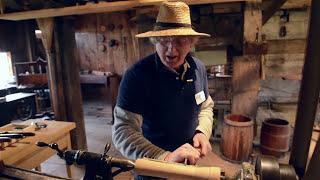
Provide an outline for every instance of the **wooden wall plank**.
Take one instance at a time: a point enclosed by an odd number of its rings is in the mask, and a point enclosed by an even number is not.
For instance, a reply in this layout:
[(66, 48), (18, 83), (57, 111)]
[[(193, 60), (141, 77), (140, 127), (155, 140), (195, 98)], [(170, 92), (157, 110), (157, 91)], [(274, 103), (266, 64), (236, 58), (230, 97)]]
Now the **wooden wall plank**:
[[(309, 21), (309, 16), (308, 11), (289, 11), (289, 22), (281, 22), (280, 17), (280, 13), (277, 13), (272, 17), (269, 20), (263, 27), (262, 29), (262, 33), (266, 40), (288, 39), (306, 39)], [(286, 35), (287, 36), (281, 37), (279, 35), (279, 31), (281, 26), (285, 26), (287, 30)]]
[(310, 7), (311, 5), (311, 0), (287, 0), (287, 1), (282, 7), (282, 8), (287, 9), (301, 8)]
[(304, 39), (292, 39), (288, 40), (268, 40), (267, 42), (268, 48), (267, 53), (270, 54), (292, 54), (301, 53), (305, 53), (306, 45), (306, 40)]
[(80, 61), (80, 69), (103, 71), (106, 69), (100, 69), (99, 70), (97, 60), (98, 62), (100, 56), (97, 56), (98, 51), (97, 36), (97, 15), (93, 14), (95, 15), (79, 16), (76, 20), (75, 29), (75, 33), (76, 43), (78, 51), (78, 57)]
[(11, 53), (12, 62), (23, 62), (28, 60), (28, 55), (26, 47), (26, 40), (24, 28), (24, 23), (22, 22), (16, 22), (4, 21), (0, 20), (0, 51), (9, 52)]
[(264, 62), (263, 67), (264, 65), (264, 71), (266, 78), (275, 78), (290, 79), (294, 79), (298, 80), (301, 79), (302, 71), (304, 62), (305, 54), (303, 53), (294, 53), (290, 54), (268, 54), (264, 56), (265, 61)]
[[(260, 47), (261, 39), (262, 16), (261, 5), (261, 1), (257, 0), (259, 1), (246, 2), (245, 6), (244, 15), (244, 21), (243, 40), (244, 44), (243, 51), (244, 57), (238, 57), (233, 59), (233, 64), (232, 87), (233, 89), (232, 106), (231, 112), (235, 114), (243, 114), (255, 119), (257, 113), (258, 101), (259, 82), (260, 78), (261, 60), (261, 55), (255, 53), (250, 47)], [(249, 54), (256, 54), (254, 55), (247, 55)]]
[(36, 37), (35, 32), (34, 21), (30, 20), (28, 21), (24, 21), (25, 29), (26, 43), (26, 47), (28, 55), (28, 61), (35, 61), (36, 59), (35, 51), (36, 45)]
[(287, 1), (285, 0), (278, 0), (276, 1), (272, 1), (268, 7), (264, 9), (263, 14), (262, 20), (262, 24), (265, 24), (276, 11), (280, 9), (279, 8)]
[(244, 43), (248, 42), (249, 43), (256, 43), (261, 41), (261, 34), (262, 20), (261, 1), (259, 0), (255, 0), (257, 1), (249, 2), (251, 3), (247, 2), (245, 3), (244, 18), (244, 27), (243, 33), (244, 31), (244, 38), (243, 36), (244, 42)]
[(246, 56), (238, 57), (234, 58), (233, 66), (232, 85), (233, 93), (232, 104), (232, 108), (231, 112), (235, 114), (241, 114), (246, 115), (252, 118), (255, 118), (257, 111), (258, 96), (260, 75), (260, 64), (259, 57), (254, 55), (255, 56)]
[[(140, 12), (138, 10), (137, 22), (136, 20), (138, 33), (141, 33), (149, 31), (153, 29), (153, 26), (155, 22), (155, 19), (149, 17), (144, 14), (139, 14), (143, 12)], [(139, 38), (138, 40), (139, 46), (139, 50), (140, 58), (146, 57), (148, 55), (154, 52), (155, 52), (155, 50), (154, 46), (150, 41), (148, 38)]]
[[(140, 58), (138, 39), (134, 38), (138, 31), (136, 25), (130, 20), (133, 16), (127, 12), (125, 13), (97, 14), (98, 15), (87, 15), (77, 19), (76, 32), (76, 40), (79, 56), (81, 69), (91, 70), (116, 73), (121, 75), (131, 65)], [(106, 49), (101, 49), (102, 46)]]

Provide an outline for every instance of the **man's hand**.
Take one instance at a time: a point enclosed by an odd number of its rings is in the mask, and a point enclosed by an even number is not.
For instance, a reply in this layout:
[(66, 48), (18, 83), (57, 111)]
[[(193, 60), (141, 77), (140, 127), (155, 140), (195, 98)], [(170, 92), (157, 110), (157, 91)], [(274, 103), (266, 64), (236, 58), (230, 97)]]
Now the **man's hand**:
[(207, 137), (201, 132), (197, 132), (193, 138), (193, 144), (195, 148), (200, 149), (201, 156), (205, 156), (206, 155), (213, 150), (212, 149), (212, 148), (210, 143)]
[(180, 163), (185, 161), (187, 158), (188, 162), (192, 165), (195, 165), (196, 163), (200, 158), (200, 152), (189, 144), (187, 143), (178, 148), (174, 151), (167, 155), (165, 159), (163, 160), (170, 162), (176, 162)]

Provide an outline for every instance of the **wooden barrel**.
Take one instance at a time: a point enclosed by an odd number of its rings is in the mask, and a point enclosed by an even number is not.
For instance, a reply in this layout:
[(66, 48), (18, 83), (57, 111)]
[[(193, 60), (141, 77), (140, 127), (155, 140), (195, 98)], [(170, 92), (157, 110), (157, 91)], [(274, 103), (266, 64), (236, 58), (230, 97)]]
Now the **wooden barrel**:
[(278, 157), (282, 156), (281, 155), (289, 150), (290, 130), (290, 129), (288, 121), (282, 119), (274, 118), (270, 118), (265, 120), (262, 124), (260, 140), (261, 146), (261, 150), (262, 154), (272, 155)]
[(252, 150), (253, 134), (253, 120), (248, 117), (241, 115), (230, 114), (225, 116), (223, 125), (222, 130), (222, 137), (220, 147), (221, 147), (221, 151), (224, 157), (225, 157), (229, 160), (235, 161), (239, 161), (238, 162), (247, 160)]

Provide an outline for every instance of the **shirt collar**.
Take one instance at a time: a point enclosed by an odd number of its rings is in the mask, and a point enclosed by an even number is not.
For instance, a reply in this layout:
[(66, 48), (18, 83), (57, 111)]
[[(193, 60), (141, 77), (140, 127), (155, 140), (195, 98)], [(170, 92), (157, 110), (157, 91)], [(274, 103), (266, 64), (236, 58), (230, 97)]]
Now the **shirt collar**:
[[(179, 74), (178, 72), (174, 70), (169, 68), (163, 64), (158, 54), (156, 52), (155, 54), (156, 70), (160, 72), (163, 71), (168, 71), (172, 73)], [(189, 69), (193, 67), (196, 67), (192, 65), (194, 64), (192, 56), (188, 53), (185, 59), (185, 61), (183, 65), (182, 64), (182, 68), (183, 66), (182, 75), (183, 73), (182, 78), (184, 75), (188, 70)]]

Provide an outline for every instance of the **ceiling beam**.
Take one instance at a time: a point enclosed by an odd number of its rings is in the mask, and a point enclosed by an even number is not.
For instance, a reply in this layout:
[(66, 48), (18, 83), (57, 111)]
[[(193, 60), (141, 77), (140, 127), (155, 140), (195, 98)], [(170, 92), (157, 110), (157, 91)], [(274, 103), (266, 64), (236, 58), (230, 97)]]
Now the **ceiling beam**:
[[(166, 0), (129, 0), (127, 1), (106, 2), (92, 3), (88, 3), (85, 5), (80, 5), (68, 7), (59, 8), (55, 8), (36, 10), (19, 12), (3, 14), (0, 15), (0, 19), (7, 20), (18, 20), (37, 19), (42, 18), (62, 16), (75, 15), (87, 14), (96, 13), (102, 13), (109, 12), (124, 11), (139, 7), (154, 5), (158, 5)], [(200, 4), (217, 3), (234, 2), (240, 2), (246, 0), (181, 0), (191, 5)], [(170, 1), (175, 1), (173, 0), (167, 0)]]
[(286, 3), (280, 8), (287, 9), (303, 8), (304, 8), (312, 6), (311, 5), (311, 0), (287, 0)]
[(262, 25), (264, 25), (272, 16), (275, 12), (279, 10), (282, 5), (287, 1), (285, 0), (273, 0), (271, 4), (269, 4), (269, 6), (263, 11), (262, 16)]
[(4, 10), (4, 7), (3, 2), (4, 1), (0, 0), (0, 14), (3, 14)]

